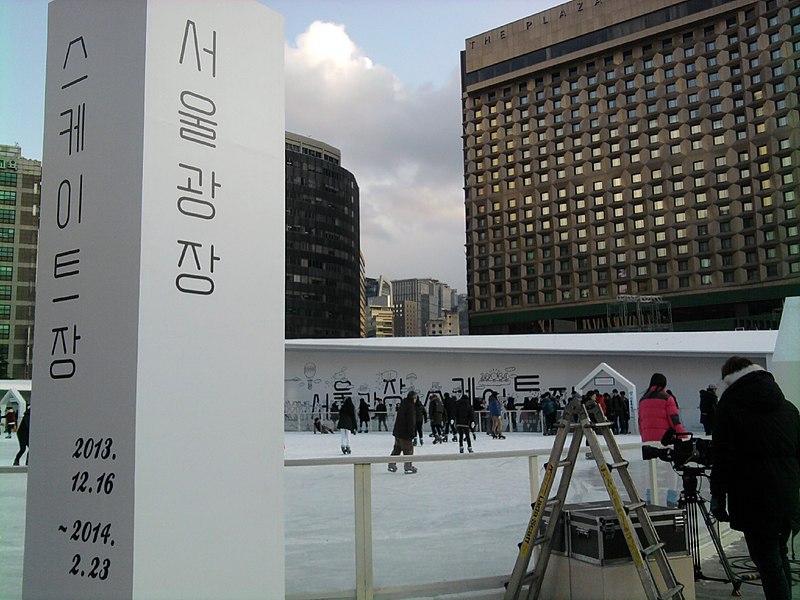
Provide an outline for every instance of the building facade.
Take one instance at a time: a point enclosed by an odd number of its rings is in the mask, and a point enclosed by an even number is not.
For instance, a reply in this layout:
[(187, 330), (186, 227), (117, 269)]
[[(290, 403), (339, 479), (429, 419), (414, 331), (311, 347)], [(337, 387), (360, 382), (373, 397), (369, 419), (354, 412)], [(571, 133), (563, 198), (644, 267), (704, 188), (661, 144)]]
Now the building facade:
[(425, 335), (428, 320), (441, 318), (444, 314), (457, 308), (457, 293), (450, 286), (435, 279), (410, 279), (392, 280), (393, 297), (395, 304), (400, 304), (406, 301), (411, 301), (417, 304), (418, 324), (415, 329), (410, 326), (407, 318), (405, 330), (407, 336), (418, 336)]
[(341, 158), (339, 150), (322, 142), (287, 132), (286, 142), (286, 338), (361, 338), (362, 277), (361, 270), (359, 216), (359, 189), (355, 177), (341, 166)]
[(570, 2), (468, 39), (462, 55), (462, 83), (467, 267), (470, 333), (518, 333), (569, 330), (613, 331), (620, 326), (609, 307), (621, 296), (650, 296), (671, 306), (671, 327), (677, 330), (728, 329), (776, 326), (784, 297), (800, 295), (800, 241), (797, 198), (800, 137), (797, 89), (800, 66), (800, 4), (795, 0), (594, 0)]
[(19, 146), (0, 145), (0, 378), (21, 379), (30, 379), (32, 371), (32, 359), (38, 231), (42, 168), (40, 161), (23, 158)]

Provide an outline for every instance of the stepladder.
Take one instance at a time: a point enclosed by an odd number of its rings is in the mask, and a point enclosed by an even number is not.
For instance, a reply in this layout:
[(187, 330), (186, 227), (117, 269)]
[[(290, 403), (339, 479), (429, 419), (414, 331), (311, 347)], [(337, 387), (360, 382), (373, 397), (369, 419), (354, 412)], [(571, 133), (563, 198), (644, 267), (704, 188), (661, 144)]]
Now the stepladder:
[[(677, 581), (662, 543), (629, 471), (629, 463), (623, 457), (612, 431), (612, 423), (608, 421), (599, 405), (593, 400), (582, 401), (576, 397), (568, 403), (558, 424), (553, 446), (532, 511), (511, 576), (506, 585), (504, 600), (538, 599), (550, 557), (553, 543), (577, 460), (587, 442), (590, 449), (589, 457), (596, 463), (611, 504), (617, 517), (632, 560), (648, 600), (684, 600), (683, 585)], [(661, 575), (662, 589), (654, 574), (656, 569)], [(638, 524), (641, 536), (634, 529), (634, 518)], [(557, 479), (556, 494), (550, 495)], [(606, 444), (604, 448), (600, 441), (600, 436)]]

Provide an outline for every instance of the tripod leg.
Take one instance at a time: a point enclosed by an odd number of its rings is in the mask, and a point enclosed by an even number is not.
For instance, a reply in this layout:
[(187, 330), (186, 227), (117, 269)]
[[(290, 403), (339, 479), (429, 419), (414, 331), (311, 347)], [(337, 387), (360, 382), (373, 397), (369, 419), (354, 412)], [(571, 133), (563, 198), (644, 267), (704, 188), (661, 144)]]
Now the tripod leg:
[(742, 580), (735, 575), (722, 546), (721, 540), (713, 522), (704, 500), (700, 499), (697, 503), (698, 505), (711, 538), (714, 544), (721, 564), (728, 580), (733, 585), (733, 596), (741, 596), (740, 588), (742, 584)]
[(682, 498), (679, 506), (686, 509), (686, 513), (689, 551), (693, 559), (693, 568), (696, 581), (704, 578), (702, 571), (700, 557), (699, 533), (696, 507), (694, 502)]

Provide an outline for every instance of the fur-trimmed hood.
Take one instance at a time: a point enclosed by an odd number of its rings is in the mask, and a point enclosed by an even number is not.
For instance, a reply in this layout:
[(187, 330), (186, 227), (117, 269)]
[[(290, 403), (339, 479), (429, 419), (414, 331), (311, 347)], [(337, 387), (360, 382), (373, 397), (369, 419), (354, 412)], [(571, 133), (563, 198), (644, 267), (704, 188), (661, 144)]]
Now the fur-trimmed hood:
[(771, 374), (758, 365), (753, 364), (726, 376), (719, 387), (720, 395), (720, 403), (727, 402), (737, 404), (749, 410), (759, 413), (767, 413), (778, 409), (783, 398), (783, 394)]
[(746, 375), (763, 369), (760, 365), (752, 364), (738, 371), (731, 373), (724, 378), (717, 389), (717, 397), (720, 398), (726, 390), (733, 383)]

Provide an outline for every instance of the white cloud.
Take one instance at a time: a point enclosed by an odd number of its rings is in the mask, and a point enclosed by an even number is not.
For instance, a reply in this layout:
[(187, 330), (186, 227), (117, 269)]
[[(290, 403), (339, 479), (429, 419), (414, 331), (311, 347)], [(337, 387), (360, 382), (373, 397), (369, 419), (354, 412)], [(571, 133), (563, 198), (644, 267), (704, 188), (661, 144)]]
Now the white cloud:
[(315, 21), (294, 43), (286, 46), (286, 130), (318, 139), (342, 150), (342, 165), (354, 174), (360, 186), (361, 206), (361, 244), (369, 277), (384, 274), (391, 278), (435, 277), (465, 292), (464, 227), (460, 126), (460, 86), (454, 78), (442, 87), (409, 88), (389, 70), (366, 57), (347, 34), (343, 25)]

